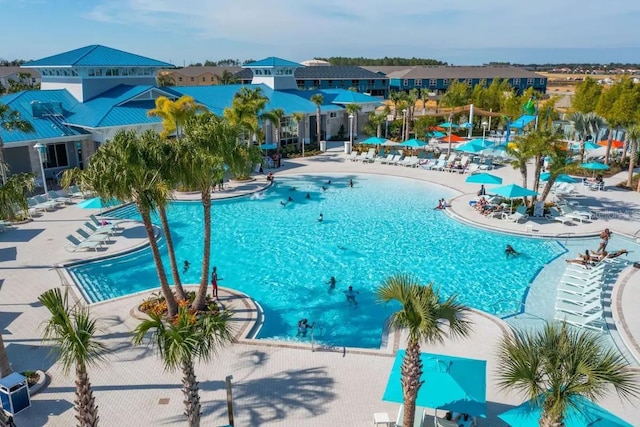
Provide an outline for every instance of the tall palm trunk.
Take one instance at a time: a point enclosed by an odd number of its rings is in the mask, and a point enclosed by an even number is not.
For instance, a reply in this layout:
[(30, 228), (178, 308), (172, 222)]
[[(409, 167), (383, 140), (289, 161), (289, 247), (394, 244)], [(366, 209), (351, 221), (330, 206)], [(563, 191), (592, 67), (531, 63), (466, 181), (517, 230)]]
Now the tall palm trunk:
[(562, 418), (556, 417), (550, 414), (543, 412), (543, 413), (540, 417), (539, 423), (540, 427), (563, 427), (565, 426), (564, 422)]
[(321, 111), (319, 106), (318, 105), (316, 112), (316, 121), (317, 141), (319, 145), (321, 138)]
[(177, 263), (171, 234), (166, 214), (166, 209), (162, 205), (158, 210), (164, 234), (166, 239), (170, 265), (176, 293), (177, 300), (186, 300), (186, 295), (182, 285)]
[(0, 379), (12, 373), (13, 372), (11, 368), (6, 350), (2, 337), (2, 335), (0, 332)]
[(630, 189), (631, 188), (633, 179), (633, 175), (636, 156), (637, 144), (638, 143), (634, 140), (631, 141), (631, 146), (629, 160), (628, 177), (627, 181), (627, 185)]
[(2, 139), (0, 136), (0, 167), (1, 183), (2, 185), (6, 184), (7, 179), (7, 175), (6, 166), (4, 162), (4, 144)]
[(527, 168), (526, 163), (522, 163), (519, 168), (522, 178), (522, 186), (525, 188), (527, 188)]
[(193, 308), (197, 310), (206, 310), (206, 295), (208, 283), (208, 277), (210, 262), (211, 225), (211, 200), (209, 192), (207, 187), (207, 190), (201, 192), (201, 200), (204, 212), (204, 228), (203, 233), (204, 247), (201, 271), (200, 285), (195, 299), (193, 303)]
[(99, 419), (97, 407), (87, 372), (86, 367), (84, 363), (76, 363), (76, 392), (75, 390), (76, 399), (75, 404), (77, 413), (76, 417), (79, 423), (79, 427), (97, 427)]
[(551, 189), (555, 182), (556, 178), (554, 177), (550, 177), (545, 186), (543, 190), (539, 200), (544, 201), (545, 201), (549, 194)]
[(177, 303), (174, 295), (168, 283), (162, 260), (160, 254), (152, 224), (150, 214), (147, 210), (138, 205), (138, 206), (148, 238), (161, 288), (162, 293), (167, 303), (168, 317), (173, 318), (177, 313)]
[(613, 129), (611, 129), (610, 128), (608, 137), (606, 150), (604, 163), (608, 165), (609, 164), (610, 156), (610, 152), (612, 147), (613, 135)]
[(195, 375), (193, 362), (190, 360), (182, 364), (183, 378), (182, 382), (183, 384), (182, 391), (184, 395), (185, 412), (184, 413), (187, 418), (188, 425), (191, 427), (200, 427), (201, 412), (201, 408), (198, 383)]
[(423, 382), (420, 381), (423, 371), (422, 362), (420, 358), (420, 346), (418, 340), (409, 340), (401, 368), (401, 379), (403, 391), (403, 401), (404, 405), (403, 426), (412, 426), (415, 418), (416, 402), (418, 392)]
[(540, 180), (541, 171), (543, 163), (543, 158), (541, 154), (537, 154), (534, 158), (535, 164), (534, 173), (534, 177), (533, 190), (537, 192), (538, 192)]
[(282, 124), (280, 120), (278, 123), (277, 130), (278, 128), (277, 143), (277, 152), (279, 155), (281, 148), (282, 128)]

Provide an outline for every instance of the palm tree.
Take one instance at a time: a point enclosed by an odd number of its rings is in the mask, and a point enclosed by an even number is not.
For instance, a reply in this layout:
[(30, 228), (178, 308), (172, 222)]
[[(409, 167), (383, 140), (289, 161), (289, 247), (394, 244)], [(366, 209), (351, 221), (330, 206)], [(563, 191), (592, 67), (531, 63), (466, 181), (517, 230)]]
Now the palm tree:
[(580, 163), (584, 162), (584, 145), (590, 132), (589, 125), (586, 119), (586, 114), (581, 112), (574, 112), (569, 118), (580, 142)]
[(280, 143), (282, 135), (282, 123), (286, 115), (284, 109), (280, 108), (272, 110), (266, 112), (261, 115), (261, 119), (269, 121), (271, 127), (276, 126), (277, 134), (276, 142), (277, 146), (277, 152), (280, 152), (281, 145)]
[(525, 332), (516, 330), (504, 337), (500, 345), (498, 356), (498, 385), (504, 390), (520, 392), (528, 399), (537, 399), (543, 411), (538, 424), (542, 427), (563, 426), (565, 415), (569, 408), (576, 407), (576, 397), (580, 396), (592, 400), (596, 400), (606, 395), (609, 387), (613, 386), (620, 397), (628, 399), (639, 396), (638, 376), (630, 369), (622, 356), (615, 350), (603, 342), (601, 336), (596, 333), (569, 327), (564, 323), (558, 324), (546, 324), (543, 329)]
[(511, 164), (514, 169), (518, 169), (520, 171), (522, 178), (522, 186), (526, 188), (528, 179), (527, 164), (531, 157), (531, 151), (529, 147), (534, 144), (537, 144), (537, 135), (531, 132), (527, 134), (516, 137), (512, 143), (508, 144), (506, 152), (513, 158)]
[(569, 150), (568, 151), (561, 140), (556, 143), (551, 145), (547, 153), (550, 158), (548, 166), (549, 177), (539, 199), (544, 202), (548, 196), (559, 175), (566, 172), (568, 168), (570, 168), (572, 164), (572, 154)]
[[(12, 109), (7, 105), (0, 103), (0, 128), (9, 131), (17, 130), (24, 132), (32, 132), (34, 131), (33, 127), (29, 121), (22, 119), (19, 112)], [(7, 168), (4, 159), (4, 143), (0, 134), (0, 173), (3, 186), (7, 181)]]
[(188, 312), (185, 308), (181, 308), (176, 318), (170, 322), (166, 322), (159, 316), (155, 314), (150, 314), (151, 319), (142, 321), (137, 327), (134, 332), (133, 342), (137, 345), (143, 342), (146, 334), (151, 331), (150, 343), (155, 348), (162, 359), (166, 370), (173, 371), (180, 369), (183, 375), (182, 384), (182, 390), (184, 397), (185, 413), (189, 426), (196, 427), (200, 426), (201, 410), (199, 388), (194, 369), (195, 361), (209, 362), (217, 351), (234, 340), (229, 324), (230, 312), (224, 311), (213, 314), (196, 315)]
[[(318, 93), (313, 95), (310, 99), (312, 103), (316, 106), (316, 130), (317, 142), (320, 143), (321, 137), (321, 107), (324, 101), (324, 98), (322, 94)], [(303, 145), (303, 149), (302, 153), (304, 158), (304, 143)]]
[(166, 72), (161, 72), (156, 75), (156, 84), (160, 87), (170, 87), (175, 86), (175, 81), (173, 77), (169, 74)]
[(302, 151), (302, 147), (304, 144), (304, 114), (299, 112), (296, 112), (291, 115), (291, 117), (298, 127), (298, 141), (299, 147)]
[(392, 314), (390, 321), (390, 327), (407, 329), (409, 336), (405, 356), (401, 367), (404, 407), (404, 414), (403, 425), (413, 425), (417, 395), (422, 384), (421, 377), (423, 372), (420, 357), (420, 342), (430, 343), (443, 342), (446, 336), (457, 337), (464, 337), (468, 335), (471, 329), (471, 323), (465, 318), (468, 308), (458, 302), (456, 296), (451, 296), (444, 301), (438, 290), (433, 285), (421, 286), (411, 275), (399, 274), (387, 278), (377, 292), (378, 301), (385, 303), (396, 300), (402, 306), (400, 310)]
[(215, 75), (214, 77), (217, 85), (227, 85), (236, 84), (240, 83), (240, 80), (237, 75), (227, 70), (223, 70), (222, 75)]
[(250, 146), (252, 142), (252, 135), (259, 135), (260, 127), (259, 119), (263, 110), (269, 102), (269, 98), (265, 96), (261, 88), (251, 89), (243, 86), (235, 95), (230, 108), (225, 109), (224, 115), (231, 124), (244, 130), (246, 134), (242, 136), (246, 139), (247, 146)]
[[(110, 143), (104, 145), (93, 155), (90, 163), (84, 174), (85, 180), (101, 198), (135, 202), (142, 219), (153, 257), (162, 293), (167, 303), (168, 316), (173, 317), (177, 312), (177, 301), (168, 283), (150, 214), (160, 205), (165, 205), (171, 188), (167, 187), (166, 183), (157, 169), (158, 163), (154, 158), (153, 148), (141, 141), (155, 140), (155, 136), (149, 136), (142, 138), (133, 130), (128, 131), (123, 130), (118, 132)], [(156, 133), (151, 130), (147, 132)]]
[(353, 120), (351, 123), (351, 128), (349, 129), (350, 133), (354, 135), (354, 137), (357, 137), (358, 121), (358, 112), (362, 110), (362, 106), (354, 103), (346, 105), (345, 109), (347, 113), (347, 115), (353, 115)]
[(103, 344), (95, 340), (95, 336), (98, 331), (96, 322), (91, 316), (87, 307), (79, 304), (70, 305), (68, 299), (68, 289), (63, 295), (58, 287), (45, 292), (37, 299), (50, 311), (51, 317), (45, 324), (43, 340), (53, 342), (63, 369), (66, 375), (73, 366), (76, 372), (76, 388), (74, 406), (77, 413), (76, 417), (80, 427), (94, 427), (98, 425), (98, 410), (86, 368), (104, 360), (104, 353), (106, 349)]
[(395, 121), (397, 118), (398, 105), (400, 102), (404, 100), (405, 96), (406, 96), (404, 92), (398, 91), (391, 91), (389, 94), (389, 100), (392, 102), (393, 106), (393, 116), (392, 121)]
[(189, 96), (183, 96), (175, 101), (163, 96), (159, 96), (155, 102), (155, 108), (148, 111), (147, 115), (151, 117), (158, 117), (162, 119), (163, 129), (161, 135), (164, 139), (175, 132), (178, 140), (182, 137), (184, 123), (191, 117), (206, 110), (206, 108), (196, 103), (193, 97)]
[(10, 220), (19, 219), (23, 219), (28, 217), (28, 204), (26, 194), (34, 190), (34, 175), (29, 173), (12, 175), (3, 186), (0, 186), (0, 217)]
[(628, 173), (627, 183), (627, 187), (631, 188), (632, 185), (634, 168), (637, 156), (638, 146), (640, 139), (640, 125), (635, 125), (628, 129), (627, 130), (626, 136), (630, 143), (630, 155)]

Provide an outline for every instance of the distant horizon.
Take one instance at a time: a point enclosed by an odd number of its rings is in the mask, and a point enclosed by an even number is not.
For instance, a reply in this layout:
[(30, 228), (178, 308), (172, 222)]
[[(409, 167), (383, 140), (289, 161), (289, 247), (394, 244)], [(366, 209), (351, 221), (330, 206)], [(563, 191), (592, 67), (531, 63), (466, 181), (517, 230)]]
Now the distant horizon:
[[(50, 2), (40, 0), (0, 1), (3, 12), (3, 30), (0, 36), (0, 59), (38, 59), (93, 44), (100, 44), (182, 66), (191, 63), (231, 58), (242, 60), (275, 56), (299, 62), (317, 57), (337, 56), (378, 58), (387, 57), (414, 57), (435, 59), (454, 65), (481, 65), (493, 62), (505, 62), (521, 64), (608, 63), (636, 63), (640, 61), (640, 3), (623, 0), (599, 8), (589, 7), (575, 0), (564, 2), (541, 0), (534, 6), (514, 4), (507, 7), (497, 0), (458, 4), (440, 0), (435, 0), (427, 7), (418, 0), (404, 0), (395, 8), (364, 7), (356, 2), (346, 3), (336, 0), (277, 0), (276, 5), (257, 0), (224, 3), (219, 0), (190, 0), (188, 8), (173, 0), (109, 0)], [(612, 26), (612, 31), (602, 30), (605, 23)]]

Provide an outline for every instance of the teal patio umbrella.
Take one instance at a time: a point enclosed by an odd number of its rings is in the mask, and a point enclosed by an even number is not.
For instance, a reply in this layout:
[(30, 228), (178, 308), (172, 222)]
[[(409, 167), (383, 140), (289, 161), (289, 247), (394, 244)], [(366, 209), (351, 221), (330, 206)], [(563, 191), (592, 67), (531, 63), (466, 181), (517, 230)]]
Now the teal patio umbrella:
[(488, 173), (478, 173), (480, 174), (475, 174), (468, 177), (465, 181), (467, 183), (484, 184), (493, 185), (497, 185), (502, 184), (502, 178)]
[(450, 129), (454, 129), (458, 128), (458, 125), (454, 123), (448, 122), (444, 122), (446, 123), (439, 124), (438, 126), (443, 128)]
[(261, 149), (266, 151), (267, 150), (276, 149), (277, 147), (277, 145), (275, 144), (262, 144), (260, 147)]
[[(421, 378), (424, 383), (420, 389), (416, 401), (416, 405), (436, 409), (440, 409), (477, 416), (486, 417), (486, 361), (437, 354), (421, 353), (420, 358), (423, 365), (423, 372)], [(401, 381), (401, 367), (406, 350), (398, 350), (382, 400), (390, 402), (404, 403)]]
[(477, 138), (470, 141), (468, 142), (476, 145), (481, 146), (486, 148), (491, 146), (494, 145), (493, 141), (492, 141), (488, 139)]
[(460, 151), (468, 153), (478, 153), (484, 150), (486, 148), (480, 145), (474, 144), (472, 142), (468, 142), (463, 144), (462, 144), (455, 148), (458, 151)]
[(590, 141), (588, 141), (584, 143), (584, 149), (588, 151), (594, 150), (602, 147)]
[(463, 128), (468, 129), (473, 127), (472, 123), (466, 122), (458, 126), (461, 128)]
[[(564, 174), (560, 174), (556, 177), (555, 182), (566, 183), (574, 183), (578, 182), (577, 180), (568, 175)], [(550, 172), (545, 172), (540, 175), (540, 181), (541, 181), (545, 182), (549, 180), (550, 176)]]
[(509, 199), (523, 197), (534, 196), (539, 194), (534, 191), (520, 186), (515, 184), (510, 184), (504, 186), (491, 189), (490, 192), (491, 194), (495, 194)]
[[(574, 399), (574, 406), (568, 407), (564, 420), (564, 427), (632, 427), (632, 424), (628, 423), (589, 400), (577, 395)], [(540, 417), (542, 413), (542, 402), (537, 399), (533, 401), (528, 401), (514, 408), (497, 416), (512, 427), (538, 427)]]
[(607, 170), (611, 168), (607, 165), (599, 162), (590, 162), (586, 163), (582, 163), (580, 166), (581, 168), (595, 171), (598, 170)]
[(428, 144), (425, 142), (414, 138), (403, 142), (398, 145), (398, 147), (403, 147), (417, 149), (423, 148)]
[(384, 144), (387, 140), (385, 138), (371, 137), (370, 137), (365, 140), (361, 142), (361, 144), (374, 145), (380, 145)]
[(435, 131), (431, 132), (427, 132), (427, 137), (432, 138), (441, 138), (446, 136), (446, 134), (439, 131)]

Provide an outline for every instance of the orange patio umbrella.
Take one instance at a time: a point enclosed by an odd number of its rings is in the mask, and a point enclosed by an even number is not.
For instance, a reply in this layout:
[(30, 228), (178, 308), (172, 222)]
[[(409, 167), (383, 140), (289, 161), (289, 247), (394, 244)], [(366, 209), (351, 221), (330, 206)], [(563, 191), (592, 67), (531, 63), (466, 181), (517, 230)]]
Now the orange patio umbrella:
[[(623, 148), (624, 144), (622, 141), (617, 140), (613, 139), (615, 140), (612, 140), (612, 148), (620, 149)], [(599, 142), (598, 141), (598, 145), (607, 147), (608, 141), (609, 140), (603, 140)]]
[(439, 126), (430, 126), (429, 129), (431, 131), (440, 131), (442, 132), (447, 130)]
[[(466, 139), (461, 137), (454, 134), (451, 134), (450, 137), (451, 138), (450, 141), (454, 143), (457, 143), (466, 141)], [(449, 135), (447, 135), (439, 139), (443, 142), (449, 142)]]

